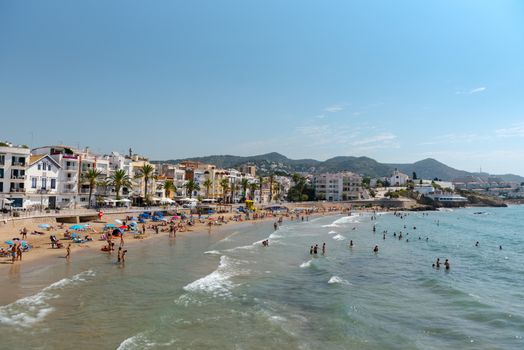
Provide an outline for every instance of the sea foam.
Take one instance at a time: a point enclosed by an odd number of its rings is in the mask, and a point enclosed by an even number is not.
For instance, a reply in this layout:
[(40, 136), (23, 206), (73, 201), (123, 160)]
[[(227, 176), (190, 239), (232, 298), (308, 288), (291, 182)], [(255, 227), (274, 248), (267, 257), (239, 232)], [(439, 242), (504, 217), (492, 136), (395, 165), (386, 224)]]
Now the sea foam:
[(231, 289), (235, 286), (231, 280), (232, 277), (249, 274), (249, 270), (240, 268), (243, 263), (242, 261), (234, 259), (224, 255), (225, 256), (221, 256), (219, 265), (217, 269), (208, 275), (197, 280), (187, 285), (183, 288), (185, 291), (207, 293), (217, 296), (229, 296), (231, 293)]
[(144, 333), (140, 333), (135, 335), (124, 340), (119, 346), (116, 350), (123, 350), (144, 349), (148, 349), (162, 347), (167, 347), (172, 346), (175, 342), (174, 340), (164, 343), (159, 343), (151, 341)]
[(338, 276), (333, 276), (329, 279), (328, 284), (339, 284), (350, 285), (350, 283), (346, 280)]
[(88, 277), (96, 276), (93, 270), (88, 270), (71, 277), (62, 279), (46, 287), (36, 294), (20, 299), (10, 304), (0, 307), (0, 324), (8, 325), (27, 328), (45, 319), (47, 315), (54, 311), (53, 307), (49, 305), (49, 301), (60, 297), (59, 292), (60, 290), (72, 285), (87, 281)]
[(334, 236), (333, 235), (333, 239), (339, 241), (341, 241), (347, 239), (343, 236), (339, 234), (338, 234)]

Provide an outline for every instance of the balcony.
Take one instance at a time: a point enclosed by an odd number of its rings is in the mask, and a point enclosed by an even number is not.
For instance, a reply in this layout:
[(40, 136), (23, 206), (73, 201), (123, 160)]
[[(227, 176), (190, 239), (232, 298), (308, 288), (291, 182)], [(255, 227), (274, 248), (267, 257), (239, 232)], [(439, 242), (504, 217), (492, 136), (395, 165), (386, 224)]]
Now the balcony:
[(11, 178), (13, 180), (25, 180), (25, 175), (12, 175)]
[(68, 171), (74, 171), (74, 172), (78, 171), (78, 167), (74, 166), (67, 166), (63, 168), (65, 169), (63, 170)]
[(25, 188), (11, 188), (10, 191), (12, 193), (25, 193)]
[(16, 162), (12, 162), (12, 166), (20, 166), (25, 167), (25, 162), (14, 161)]

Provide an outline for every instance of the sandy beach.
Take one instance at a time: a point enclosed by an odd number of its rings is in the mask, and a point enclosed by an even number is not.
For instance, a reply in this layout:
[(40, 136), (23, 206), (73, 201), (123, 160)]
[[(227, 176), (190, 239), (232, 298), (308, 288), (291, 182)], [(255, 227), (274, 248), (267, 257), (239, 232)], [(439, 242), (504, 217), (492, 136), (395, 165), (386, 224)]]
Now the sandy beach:
[[(45, 264), (54, 260), (64, 258), (66, 254), (66, 247), (71, 243), (71, 256), (81, 253), (89, 253), (108, 254), (100, 249), (108, 245), (104, 236), (112, 231), (104, 230), (105, 224), (115, 224), (116, 220), (126, 221), (127, 216), (136, 216), (136, 212), (128, 214), (124, 213), (104, 215), (101, 220), (85, 222), (81, 225), (90, 225), (86, 230), (78, 231), (84, 238), (87, 234), (93, 240), (83, 243), (74, 243), (65, 237), (66, 232), (72, 233), (77, 232), (69, 228), (75, 224), (58, 224), (55, 217), (37, 218), (26, 220), (17, 220), (1, 221), (0, 226), (0, 246), (6, 250), (10, 246), (4, 242), (16, 238), (22, 239), (21, 231), (25, 228), (28, 236), (25, 240), (31, 247), (30, 251), (22, 253), (22, 261), (18, 260), (12, 263), (10, 256), (0, 257), (0, 273), (15, 265), (21, 265), (28, 269), (35, 265)], [(174, 225), (181, 225), (185, 228), (177, 231), (176, 236), (200, 233), (212, 233), (223, 228), (230, 228), (235, 225), (265, 221), (277, 221), (281, 216), (283, 220), (296, 219), (296, 214), (276, 215), (259, 211), (258, 215), (248, 220), (236, 213), (227, 213), (213, 214), (210, 218), (215, 219), (222, 218), (222, 221), (210, 220), (204, 215), (202, 220), (198, 220), (198, 215), (193, 216), (193, 226), (187, 225), (187, 220), (173, 220)], [(148, 219), (145, 224), (146, 230), (144, 235), (124, 234), (124, 243), (126, 247), (133, 246), (145, 240), (168, 236), (170, 224), (166, 222), (154, 222)], [(308, 214), (312, 216), (341, 213), (347, 211), (347, 206), (343, 205), (333, 206), (325, 206), (319, 203), (308, 208), (315, 211)], [(61, 248), (53, 248), (50, 240), (51, 235), (56, 236), (62, 244)], [(120, 243), (120, 237), (113, 237), (116, 248)], [(50, 225), (46, 230), (39, 226), (43, 224)], [(298, 205), (287, 205), (291, 209), (298, 208)], [(155, 228), (158, 224), (159, 232), (157, 235)], [(139, 224), (139, 229), (141, 232), (143, 224)]]

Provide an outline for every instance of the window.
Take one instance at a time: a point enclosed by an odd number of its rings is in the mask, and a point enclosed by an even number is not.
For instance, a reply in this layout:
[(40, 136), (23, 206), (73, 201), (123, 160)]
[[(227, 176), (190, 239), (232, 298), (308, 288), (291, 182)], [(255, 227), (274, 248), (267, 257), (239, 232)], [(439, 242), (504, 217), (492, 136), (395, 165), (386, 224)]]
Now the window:
[(3, 182), (0, 182), (0, 193), (3, 192)]
[(37, 186), (37, 178), (33, 177), (31, 180), (31, 188), (36, 188)]
[(47, 170), (50, 171), (51, 171), (51, 166), (49, 163), (47, 166)]
[(0, 179), (3, 179), (4, 177), (4, 169), (0, 169)]
[(50, 182), (51, 189), (56, 189), (56, 179), (51, 179), (51, 184)]
[(41, 181), (41, 185), (42, 183), (41, 187), (42, 189), (46, 189), (47, 181), (47, 179), (46, 178), (42, 178)]
[(37, 169), (40, 170), (41, 170), (41, 164), (38, 164)]

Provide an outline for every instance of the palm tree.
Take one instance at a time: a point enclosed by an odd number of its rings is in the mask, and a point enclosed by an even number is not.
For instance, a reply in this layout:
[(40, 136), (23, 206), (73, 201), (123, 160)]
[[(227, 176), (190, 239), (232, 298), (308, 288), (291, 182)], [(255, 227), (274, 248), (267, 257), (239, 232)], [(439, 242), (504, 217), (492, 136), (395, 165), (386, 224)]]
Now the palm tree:
[(177, 189), (172, 180), (166, 180), (163, 185), (163, 187), (167, 197), (169, 198), (171, 193), (175, 193)]
[(206, 192), (206, 198), (209, 198), (209, 192), (210, 188), (213, 184), (212, 180), (208, 178), (209, 179), (206, 179), (203, 183), (204, 188), (205, 186)]
[(131, 179), (127, 173), (123, 169), (119, 169), (114, 172), (110, 177), (109, 182), (112, 186), (114, 186), (116, 194), (116, 199), (119, 200), (120, 198), (120, 191), (122, 187), (132, 187), (132, 184)]
[(229, 180), (228, 178), (224, 178), (220, 180), (220, 185), (222, 189), (223, 193), (224, 205), (226, 202), (226, 198), (227, 192), (229, 189)]
[(148, 188), (149, 180), (153, 178), (155, 169), (152, 165), (148, 164), (143, 165), (137, 169), (137, 173), (134, 178), (143, 178), (144, 180), (144, 198), (146, 203), (150, 202), (149, 201), (148, 194)]
[(245, 201), (247, 197), (247, 190), (249, 186), (249, 182), (247, 178), (246, 180), (245, 178), (241, 180), (241, 186), (243, 193), (243, 200)]
[(235, 195), (238, 189), (238, 184), (235, 182), (231, 183), (230, 191), (231, 193), (231, 202), (232, 204), (235, 197)]
[(259, 178), (259, 182), (260, 198), (260, 203), (262, 203), (262, 199), (263, 185), (267, 183), (266, 182), (265, 180), (261, 175)]
[(189, 180), (184, 184), (184, 188), (185, 186), (187, 192), (189, 192), (189, 198), (192, 198), (193, 191), (197, 191), (200, 190), (200, 187), (198, 183), (197, 183), (193, 180)]
[(273, 198), (273, 187), (274, 179), (275, 175), (273, 174), (272, 174), (269, 176), (270, 190), (269, 202), (272, 202)]
[(255, 192), (258, 186), (258, 184), (254, 182), (253, 182), (249, 184), (250, 194), (250, 199), (254, 201), (255, 199)]
[(92, 168), (91, 167), (88, 171), (82, 174), (82, 182), (88, 183), (89, 187), (88, 205), (88, 209), (91, 208), (91, 200), (93, 191), (96, 186), (97, 186), (99, 177), (102, 175), (102, 172), (96, 169)]

